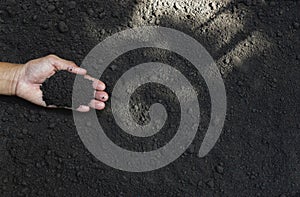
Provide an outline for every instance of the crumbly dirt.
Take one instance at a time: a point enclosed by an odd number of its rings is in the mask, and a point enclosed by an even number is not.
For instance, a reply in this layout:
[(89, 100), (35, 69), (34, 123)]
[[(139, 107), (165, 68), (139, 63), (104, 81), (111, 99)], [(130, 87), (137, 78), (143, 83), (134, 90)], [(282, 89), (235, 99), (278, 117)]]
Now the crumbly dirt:
[(94, 98), (94, 90), (92, 85), (93, 83), (92, 81), (84, 78), (83, 76), (74, 74), (67, 71), (59, 71), (49, 78), (42, 84), (41, 89), (43, 93), (43, 99), (48, 107), (49, 106), (65, 107), (72, 108), (72, 94), (76, 76), (78, 81), (79, 87), (75, 90), (83, 93), (79, 98), (74, 98), (75, 103), (74, 104), (74, 109), (77, 109), (81, 105), (88, 105), (90, 101)]
[[(174, 1), (168, 0), (100, 0), (96, 1), (90, 0), (0, 0), (0, 61), (6, 61), (20, 63), (52, 53), (75, 62), (79, 65), (91, 49), (108, 36), (127, 28), (145, 25), (158, 25), (180, 30), (198, 40), (210, 53), (218, 65), (226, 86), (228, 106), (224, 129), (218, 142), (211, 152), (204, 158), (198, 158), (197, 154), (209, 121), (210, 101), (205, 84), (200, 76), (180, 57), (170, 56), (169, 52), (157, 50), (134, 51), (117, 59), (100, 79), (107, 83), (107, 90), (110, 95), (116, 81), (121, 74), (134, 64), (157, 59), (176, 67), (188, 77), (198, 92), (201, 112), (201, 122), (197, 136), (187, 151), (173, 163), (156, 171), (141, 173), (130, 173), (112, 169), (94, 158), (81, 141), (76, 130), (71, 111), (61, 109), (57, 110), (41, 108), (15, 97), (0, 96), (0, 196), (283, 196), (300, 196), (300, 120), (300, 52), (300, 1), (234, 0), (201, 0), (197, 1), (183, 0)], [(147, 142), (127, 136), (115, 124), (108, 101), (106, 110), (96, 113), (108, 136), (118, 145), (131, 150), (145, 151), (163, 146), (174, 135), (178, 120), (178, 102), (167, 88), (149, 84), (149, 86), (139, 88), (132, 97), (131, 110), (136, 121), (142, 124), (148, 121), (148, 115), (145, 111), (152, 102), (162, 102), (170, 115), (166, 124), (173, 125), (173, 130), (168, 126), (155, 137)]]

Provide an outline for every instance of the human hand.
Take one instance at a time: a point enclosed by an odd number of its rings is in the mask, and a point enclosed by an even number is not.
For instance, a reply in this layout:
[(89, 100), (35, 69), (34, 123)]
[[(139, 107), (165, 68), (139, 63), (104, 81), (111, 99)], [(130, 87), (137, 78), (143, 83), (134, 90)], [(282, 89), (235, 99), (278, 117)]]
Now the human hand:
[(43, 98), (43, 94), (40, 88), (41, 84), (48, 78), (55, 75), (56, 71), (63, 70), (67, 70), (67, 71), (75, 74), (82, 75), (86, 78), (93, 81), (93, 87), (90, 87), (95, 89), (95, 98), (90, 101), (90, 103), (81, 105), (75, 110), (82, 112), (86, 112), (90, 110), (90, 107), (100, 110), (105, 109), (105, 104), (104, 102), (108, 100), (108, 93), (104, 92), (105, 88), (105, 84), (102, 82), (88, 75), (86, 70), (77, 66), (74, 62), (68, 61), (60, 58), (54, 55), (49, 55), (40, 59), (32, 60), (28, 62), (22, 66), (20, 66), (20, 70), (18, 78), (18, 82), (16, 88), (16, 95), (35, 104), (46, 107), (50, 107), (54, 108), (57, 106), (47, 106)]

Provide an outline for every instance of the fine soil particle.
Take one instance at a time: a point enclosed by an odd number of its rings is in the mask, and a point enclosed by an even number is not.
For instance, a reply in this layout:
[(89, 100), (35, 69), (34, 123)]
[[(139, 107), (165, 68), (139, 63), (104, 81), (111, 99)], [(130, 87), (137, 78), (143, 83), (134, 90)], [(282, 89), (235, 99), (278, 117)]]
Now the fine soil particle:
[(75, 98), (75, 101), (74, 106), (78, 107), (82, 104), (83, 104), (87, 105), (93, 98), (93, 93), (94, 91), (92, 85), (92, 81), (86, 79), (82, 76), (71, 73), (67, 71), (60, 71), (56, 73), (56, 74), (49, 78), (42, 84), (41, 89), (43, 93), (43, 99), (46, 103), (48, 105), (46, 106), (53, 105), (60, 107), (72, 107), (72, 93), (76, 75), (79, 81), (79, 90), (83, 93), (81, 97), (82, 98)]

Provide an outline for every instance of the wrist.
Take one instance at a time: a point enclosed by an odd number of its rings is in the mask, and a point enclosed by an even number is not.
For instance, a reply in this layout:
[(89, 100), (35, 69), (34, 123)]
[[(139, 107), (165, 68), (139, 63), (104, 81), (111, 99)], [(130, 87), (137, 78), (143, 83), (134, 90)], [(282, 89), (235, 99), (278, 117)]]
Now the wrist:
[(21, 77), (23, 70), (23, 66), (24, 65), (20, 64), (1, 63), (0, 64), (0, 94), (7, 95), (16, 95), (17, 93), (17, 89), (19, 82), (20, 84)]

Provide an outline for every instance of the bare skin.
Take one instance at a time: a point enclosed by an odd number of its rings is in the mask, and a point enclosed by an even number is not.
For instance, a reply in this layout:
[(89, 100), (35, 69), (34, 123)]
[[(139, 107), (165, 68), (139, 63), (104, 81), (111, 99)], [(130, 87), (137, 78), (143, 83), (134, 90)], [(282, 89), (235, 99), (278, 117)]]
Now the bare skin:
[(82, 75), (86, 78), (93, 81), (93, 87), (92, 87), (95, 91), (95, 98), (88, 103), (87, 104), (83, 104), (75, 110), (82, 112), (88, 112), (90, 108), (94, 108), (98, 110), (101, 110), (105, 108), (105, 103), (108, 99), (108, 95), (105, 91), (105, 84), (102, 82), (88, 75), (86, 70), (79, 67), (73, 62), (62, 59), (54, 55), (50, 55), (39, 59), (32, 60), (24, 64), (20, 64), (0, 63), (0, 94), (5, 95), (14, 95), (22, 98), (33, 103), (41, 106), (46, 107), (56, 108), (56, 106), (47, 106), (42, 97), (42, 92), (40, 88), (41, 84), (48, 78), (54, 75), (56, 71), (63, 70), (67, 70), (67, 71), (75, 74)]

